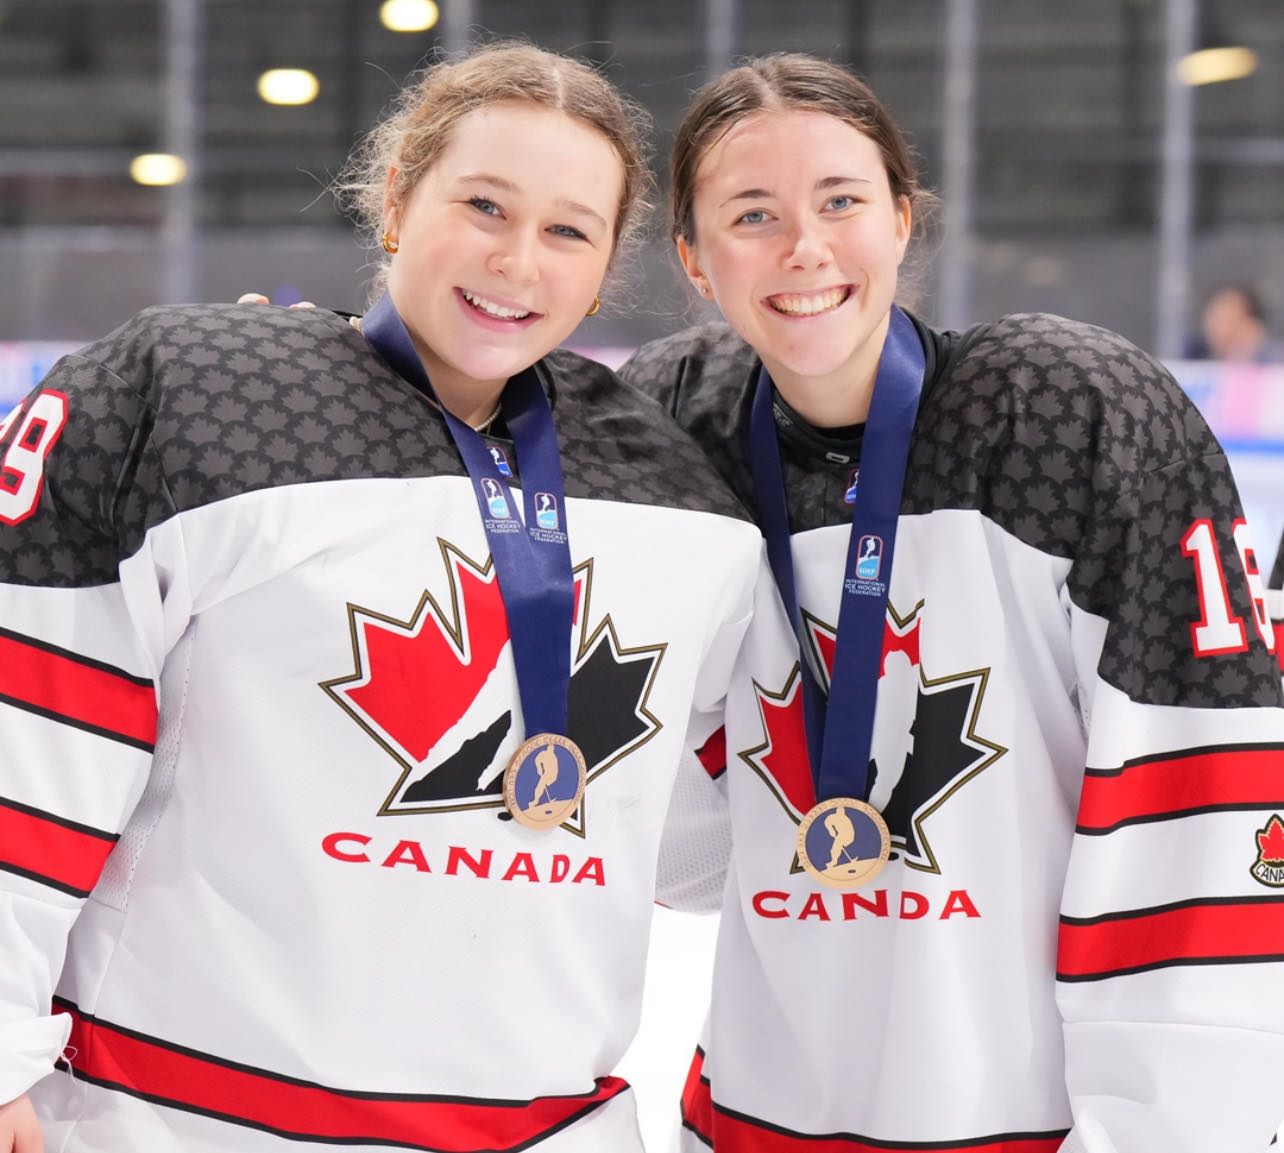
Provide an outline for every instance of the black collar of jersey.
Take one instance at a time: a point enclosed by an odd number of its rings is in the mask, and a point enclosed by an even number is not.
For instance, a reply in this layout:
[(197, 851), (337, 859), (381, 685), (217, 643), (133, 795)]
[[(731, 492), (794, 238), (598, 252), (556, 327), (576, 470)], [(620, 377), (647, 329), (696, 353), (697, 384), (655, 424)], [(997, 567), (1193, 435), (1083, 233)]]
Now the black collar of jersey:
[(780, 441), (795, 455), (808, 459), (816, 459), (839, 465), (854, 464), (859, 460), (865, 425), (863, 423), (841, 428), (822, 429), (810, 424), (776, 391), (773, 397), (773, 413)]
[[(821, 429), (811, 424), (787, 403), (777, 391), (774, 397), (773, 413), (782, 445), (798, 462), (837, 466), (849, 466), (858, 464), (865, 427), (864, 423), (842, 428)], [(966, 343), (956, 332), (935, 332), (915, 316), (909, 315), (925, 351), (924, 399), (941, 374), (941, 369)]]

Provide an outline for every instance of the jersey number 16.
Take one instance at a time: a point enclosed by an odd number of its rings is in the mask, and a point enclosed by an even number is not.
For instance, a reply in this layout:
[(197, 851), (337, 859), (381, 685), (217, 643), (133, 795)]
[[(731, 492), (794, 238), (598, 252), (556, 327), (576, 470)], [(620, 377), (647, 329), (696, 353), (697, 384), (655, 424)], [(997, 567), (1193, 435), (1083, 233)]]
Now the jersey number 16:
[[(1202, 518), (1193, 523), (1181, 539), (1182, 553), (1194, 562), (1201, 614), (1200, 621), (1191, 625), (1192, 644), (1195, 654), (1200, 657), (1246, 651), (1249, 646), (1249, 639), (1243, 619), (1233, 611), (1228, 586), (1211, 520)], [(1249, 540), (1247, 523), (1242, 518), (1235, 521), (1232, 529), (1234, 542), (1246, 580), (1256, 629), (1269, 652), (1275, 652), (1273, 627), (1268, 615), (1263, 584)]]

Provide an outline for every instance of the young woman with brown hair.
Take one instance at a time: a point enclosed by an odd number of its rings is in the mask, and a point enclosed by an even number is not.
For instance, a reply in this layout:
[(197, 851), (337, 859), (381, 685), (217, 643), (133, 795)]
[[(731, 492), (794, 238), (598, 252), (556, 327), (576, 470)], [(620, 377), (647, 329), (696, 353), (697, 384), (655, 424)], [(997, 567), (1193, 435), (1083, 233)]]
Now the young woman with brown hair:
[(893, 304), (921, 196), (902, 134), (872, 91), (842, 68), (805, 56), (781, 54), (737, 67), (697, 92), (673, 146), (672, 233), (689, 280), (728, 320), (644, 346), (621, 373), (659, 398), (700, 443), (765, 529), (779, 593), (760, 598), (727, 711), (725, 784), (734, 832), (707, 1034), (686, 1085), (684, 1149), (739, 1153), (843, 1153), (879, 1150), (991, 1153), (1199, 1153), (1265, 1149), (1284, 1110), (1284, 711), (1261, 583), (1226, 460), (1206, 425), (1162, 366), (1114, 333), (1053, 316), (1024, 315), (941, 333)]

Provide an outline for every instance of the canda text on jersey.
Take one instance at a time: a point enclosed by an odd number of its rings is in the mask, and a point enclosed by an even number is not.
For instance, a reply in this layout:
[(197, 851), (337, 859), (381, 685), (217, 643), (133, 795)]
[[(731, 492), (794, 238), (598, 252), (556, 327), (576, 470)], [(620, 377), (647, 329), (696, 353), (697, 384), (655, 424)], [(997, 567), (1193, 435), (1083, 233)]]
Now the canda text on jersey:
[(403, 839), (389, 845), (371, 848), (374, 838), (362, 833), (348, 831), (330, 833), (322, 841), (322, 850), (334, 860), (357, 864), (371, 864), (388, 869), (407, 868), (417, 872), (513, 882), (590, 884), (601, 887), (605, 885), (603, 858), (590, 856), (578, 862), (562, 852), (540, 855), (522, 851), (498, 854), (491, 848), (472, 850), (458, 846), (446, 846), (444, 859), (437, 859), (433, 868), (422, 842)]

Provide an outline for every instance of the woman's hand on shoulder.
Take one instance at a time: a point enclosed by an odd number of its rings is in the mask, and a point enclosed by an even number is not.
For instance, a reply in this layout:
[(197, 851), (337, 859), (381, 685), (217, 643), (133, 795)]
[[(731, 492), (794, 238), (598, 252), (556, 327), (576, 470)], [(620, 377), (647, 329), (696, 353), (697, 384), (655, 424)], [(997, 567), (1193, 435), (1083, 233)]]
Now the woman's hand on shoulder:
[[(262, 304), (267, 305), (271, 303), (267, 296), (252, 292), (241, 295), (237, 300), (237, 304)], [(315, 303), (308, 301), (300, 301), (288, 306), (293, 309), (316, 308)], [(6, 1153), (6, 1151), (0, 1149), (0, 1153)]]
[(0, 1105), (0, 1153), (44, 1153), (45, 1148), (34, 1108), (28, 1096), (24, 1095), (4, 1105)]

